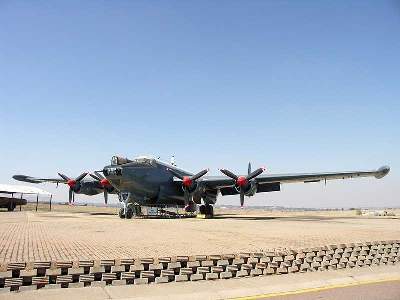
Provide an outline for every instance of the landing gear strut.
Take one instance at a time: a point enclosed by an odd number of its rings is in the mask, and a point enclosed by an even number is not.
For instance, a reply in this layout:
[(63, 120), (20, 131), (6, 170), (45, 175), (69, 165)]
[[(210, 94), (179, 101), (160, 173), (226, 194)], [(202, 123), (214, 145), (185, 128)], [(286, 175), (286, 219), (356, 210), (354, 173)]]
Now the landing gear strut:
[(142, 214), (140, 205), (128, 205), (130, 204), (126, 205), (126, 208), (120, 208), (119, 213), (119, 217), (123, 219), (126, 218), (126, 219), (130, 219), (135, 216), (139, 216)]
[(209, 204), (204, 204), (206, 205), (201, 205), (199, 208), (199, 210), (200, 214), (212, 217), (214, 215), (213, 210), (213, 206)]

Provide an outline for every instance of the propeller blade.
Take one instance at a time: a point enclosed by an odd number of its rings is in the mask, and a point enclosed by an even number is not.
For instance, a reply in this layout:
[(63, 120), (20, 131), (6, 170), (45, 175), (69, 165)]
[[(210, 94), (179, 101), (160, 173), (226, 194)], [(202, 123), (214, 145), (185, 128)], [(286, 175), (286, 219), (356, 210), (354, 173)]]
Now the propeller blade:
[(61, 173), (58, 173), (59, 176), (66, 181), (70, 180), (70, 178), (65, 175)]
[(221, 172), (227, 176), (235, 180), (239, 179), (237, 178), (239, 177), (230, 171), (226, 169), (220, 169)]
[(72, 201), (72, 197), (73, 191), (70, 187), (69, 192), (69, 203), (70, 205)]
[(97, 176), (97, 173), (96, 175), (91, 173), (89, 173), (89, 177), (90, 176), (94, 179), (98, 181), (101, 181), (101, 178)]
[(75, 180), (78, 182), (82, 180), (88, 173), (89, 172), (85, 172), (83, 173), (76, 178)]
[(189, 204), (190, 200), (190, 194), (189, 192), (185, 190), (184, 195), (185, 206), (186, 208)]
[(184, 176), (172, 169), (168, 168), (167, 170), (171, 173), (176, 177), (182, 180), (183, 180), (183, 178)]
[(205, 175), (209, 170), (210, 169), (205, 169), (201, 171), (191, 177), (191, 180), (195, 181), (196, 180)]
[(243, 208), (244, 202), (244, 195), (245, 197), (244, 193), (240, 193), (240, 202), (241, 208)]
[(249, 161), (248, 166), (248, 176), (251, 172), (251, 164)]
[(99, 171), (94, 171), (94, 174), (98, 176), (99, 178), (104, 179), (105, 178), (102, 174), (101, 175)]
[(260, 169), (257, 169), (251, 173), (245, 178), (248, 180), (250, 180), (256, 177), (262, 173), (263, 173), (264, 169), (262, 168), (258, 168)]
[(108, 200), (108, 194), (107, 190), (104, 190), (104, 197), (105, 203), (107, 206)]

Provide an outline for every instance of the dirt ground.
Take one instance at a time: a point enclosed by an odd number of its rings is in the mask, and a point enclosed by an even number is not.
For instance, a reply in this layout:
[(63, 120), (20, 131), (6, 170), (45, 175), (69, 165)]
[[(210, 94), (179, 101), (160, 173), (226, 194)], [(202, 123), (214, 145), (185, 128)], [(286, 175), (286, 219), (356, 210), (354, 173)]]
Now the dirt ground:
[(10, 212), (0, 211), (0, 262), (10, 261), (102, 259), (153, 257), (184, 255), (225, 254), (243, 252), (265, 251), (284, 248), (295, 249), (333, 244), (368, 241), (400, 239), (400, 228), (399, 211), (395, 211), (397, 217), (377, 217), (357, 216), (355, 211), (300, 211), (292, 212), (249, 209), (216, 209), (216, 217), (212, 219), (118, 219), (117, 208), (91, 207), (73, 207), (54, 205), (51, 212), (47, 211), (48, 207), (42, 205), (36, 213), (31, 206), (24, 207), (23, 211)]

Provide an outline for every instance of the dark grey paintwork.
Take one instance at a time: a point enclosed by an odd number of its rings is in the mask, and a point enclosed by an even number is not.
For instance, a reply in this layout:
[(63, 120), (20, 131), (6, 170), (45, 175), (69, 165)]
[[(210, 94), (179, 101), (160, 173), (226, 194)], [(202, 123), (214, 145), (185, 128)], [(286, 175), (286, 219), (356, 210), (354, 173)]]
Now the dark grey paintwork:
[[(174, 175), (167, 169), (173, 169), (174, 171), (186, 176), (194, 175), (187, 171), (183, 170), (154, 158), (144, 157), (139, 157), (132, 160), (113, 157), (112, 164), (104, 167), (103, 173), (113, 186), (122, 194), (128, 195), (127, 203), (135, 203), (141, 205), (154, 205), (163, 204), (184, 205), (184, 195), (182, 187), (182, 181), (174, 178)], [(390, 168), (386, 166), (377, 170), (367, 171), (358, 171), (315, 173), (281, 174), (262, 174), (254, 179), (252, 188), (245, 192), (245, 196), (251, 196), (255, 193), (264, 192), (280, 191), (280, 186), (282, 183), (305, 182), (317, 182), (323, 180), (327, 180), (368, 177), (373, 176), (377, 178), (381, 178), (388, 174)], [(234, 195), (239, 193), (234, 180), (225, 176), (204, 176), (198, 180), (197, 187), (192, 196), (193, 201), (199, 205), (202, 201), (206, 204), (215, 204), (218, 193), (225, 195)]]
[[(74, 193), (89, 195), (95, 195), (104, 192), (116, 193), (125, 206), (130, 203), (147, 206), (158, 205), (176, 205), (185, 206), (183, 180), (176, 178), (173, 173), (184, 176), (192, 176), (193, 174), (170, 164), (150, 157), (138, 157), (132, 160), (114, 156), (110, 165), (104, 167), (103, 174), (112, 186), (105, 188), (98, 181), (82, 179), (78, 189), (74, 188)], [(376, 170), (366, 171), (355, 171), (311, 173), (273, 174), (264, 173), (252, 179), (243, 191), (245, 196), (252, 196), (256, 193), (280, 191), (281, 184), (300, 182), (306, 183), (338, 179), (369, 177), (381, 178), (389, 173), (390, 167), (385, 166)], [(240, 191), (235, 180), (226, 176), (205, 176), (198, 179), (195, 183), (195, 188), (190, 188), (190, 200), (197, 204), (216, 204), (218, 194), (225, 195), (238, 195)], [(66, 179), (54, 178), (37, 178), (24, 175), (14, 175), (14, 179), (21, 181), (33, 183), (49, 182), (56, 183), (67, 183)], [(249, 173), (251, 168), (249, 164)]]

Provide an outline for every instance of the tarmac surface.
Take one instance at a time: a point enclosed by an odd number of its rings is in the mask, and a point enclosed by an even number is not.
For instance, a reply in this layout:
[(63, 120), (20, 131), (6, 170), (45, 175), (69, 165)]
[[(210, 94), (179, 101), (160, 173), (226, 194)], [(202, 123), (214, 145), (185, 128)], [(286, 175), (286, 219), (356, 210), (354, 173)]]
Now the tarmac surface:
[(101, 208), (55, 207), (53, 212), (40, 211), (0, 212), (0, 262), (97, 259), (134, 258), (186, 255), (225, 254), (243, 252), (255, 252), (284, 249), (295, 249), (335, 244), (382, 240), (400, 239), (400, 220), (396, 217), (370, 217), (356, 216), (354, 212), (289, 212), (250, 210), (216, 210), (216, 217), (212, 219), (120, 219), (115, 214), (117, 209)]
[(263, 297), (258, 299), (289, 300), (313, 300), (330, 299), (353, 300), (396, 300), (400, 299), (400, 280), (395, 280), (391, 281), (379, 282), (337, 288), (333, 288), (320, 291), (311, 291), (293, 295), (289, 295), (272, 297)]

